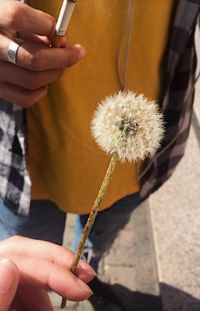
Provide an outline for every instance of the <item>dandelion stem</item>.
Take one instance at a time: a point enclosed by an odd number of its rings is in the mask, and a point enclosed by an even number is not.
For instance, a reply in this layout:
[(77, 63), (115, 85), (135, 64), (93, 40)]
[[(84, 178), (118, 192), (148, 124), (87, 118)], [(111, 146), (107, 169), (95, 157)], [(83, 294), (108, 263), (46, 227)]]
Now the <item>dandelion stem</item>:
[[(83, 230), (83, 232), (79, 242), (78, 248), (72, 263), (70, 270), (73, 273), (75, 273), (81, 256), (83, 251), (84, 246), (96, 217), (100, 207), (102, 201), (106, 193), (113, 173), (116, 166), (118, 159), (118, 155), (114, 154), (111, 159), (109, 166), (107, 170), (104, 178), (97, 196), (90, 213), (86, 224)], [(65, 308), (66, 304), (66, 300), (64, 297), (61, 304), (61, 308)]]

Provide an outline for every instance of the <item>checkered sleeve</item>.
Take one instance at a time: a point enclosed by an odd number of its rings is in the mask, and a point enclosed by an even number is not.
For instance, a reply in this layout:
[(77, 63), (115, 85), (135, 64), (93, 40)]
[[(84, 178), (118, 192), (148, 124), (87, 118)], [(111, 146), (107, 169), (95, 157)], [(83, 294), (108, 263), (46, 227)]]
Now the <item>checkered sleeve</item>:
[[(29, 211), (30, 202), (31, 184), (29, 175), (27, 170), (25, 154), (25, 149), (24, 134), (21, 125), (22, 123), (23, 109), (15, 110), (13, 105), (10, 103), (1, 99), (0, 102), (0, 197), (9, 208), (15, 213), (19, 213), (23, 215), (27, 215)], [(19, 116), (21, 120), (19, 126)]]
[(160, 148), (153, 158), (147, 160), (145, 164), (144, 169), (140, 177), (142, 186), (140, 194), (143, 199), (147, 198), (150, 194), (156, 190), (171, 176), (184, 154), (191, 122), (194, 94), (195, 76), (197, 62), (195, 49), (194, 36), (195, 27), (197, 23), (197, 19), (200, 9), (200, 0), (179, 0), (177, 12), (175, 19), (174, 25), (170, 39), (168, 55), (168, 63), (165, 76), (166, 86), (165, 91), (161, 105), (161, 110), (165, 118), (166, 129), (164, 139)]

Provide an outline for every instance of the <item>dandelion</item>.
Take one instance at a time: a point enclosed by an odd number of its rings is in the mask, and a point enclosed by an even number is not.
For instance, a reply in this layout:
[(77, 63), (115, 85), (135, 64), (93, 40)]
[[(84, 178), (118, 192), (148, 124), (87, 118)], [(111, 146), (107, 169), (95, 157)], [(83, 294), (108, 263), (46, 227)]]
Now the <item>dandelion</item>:
[(112, 155), (116, 153), (118, 156), (119, 160), (137, 161), (139, 159), (143, 160), (147, 157), (152, 155), (158, 149), (163, 133), (163, 128), (162, 115), (158, 112), (158, 108), (155, 102), (147, 99), (142, 95), (138, 95), (138, 96), (131, 92), (121, 92), (114, 96), (108, 97), (103, 101), (101, 103), (95, 113), (92, 123), (92, 133), (99, 146), (107, 153)]
[(94, 222), (100, 207), (100, 205), (105, 195), (118, 160), (125, 161), (132, 161), (143, 160), (147, 157), (153, 155), (159, 147), (163, 134), (163, 121), (162, 114), (158, 112), (158, 108), (155, 102), (147, 99), (142, 95), (136, 95), (131, 92), (120, 92), (119, 94), (108, 97), (100, 103), (94, 115), (91, 128), (93, 136), (100, 148), (112, 156), (109, 166), (107, 170), (98, 194), (91, 211), (79, 243), (78, 249), (73, 261), (71, 268), (71, 272), (75, 273), (81, 255), (87, 238)]

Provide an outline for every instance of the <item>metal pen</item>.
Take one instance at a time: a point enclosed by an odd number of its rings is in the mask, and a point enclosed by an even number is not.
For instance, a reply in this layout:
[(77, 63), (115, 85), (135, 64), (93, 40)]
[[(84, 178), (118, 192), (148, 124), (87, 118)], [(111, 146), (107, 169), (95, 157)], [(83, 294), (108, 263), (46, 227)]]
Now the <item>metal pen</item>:
[(64, 0), (60, 11), (58, 19), (56, 25), (55, 33), (52, 39), (52, 46), (56, 47), (60, 47), (62, 43), (63, 36), (64, 36), (66, 32), (72, 16), (77, 0)]

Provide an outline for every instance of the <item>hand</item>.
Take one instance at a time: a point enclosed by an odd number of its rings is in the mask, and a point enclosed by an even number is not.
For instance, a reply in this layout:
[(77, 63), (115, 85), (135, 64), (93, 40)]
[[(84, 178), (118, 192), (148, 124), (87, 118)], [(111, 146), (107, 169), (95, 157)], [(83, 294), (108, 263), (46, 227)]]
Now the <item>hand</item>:
[(69, 271), (73, 256), (72, 252), (52, 243), (15, 236), (0, 242), (0, 311), (7, 311), (11, 305), (15, 310), (24, 311), (53, 311), (46, 289), (51, 289), (67, 299), (75, 301), (80, 301), (88, 298), (92, 293), (88, 286), (84, 283), (91, 281), (95, 275), (94, 270), (87, 264), (81, 260), (77, 270), (76, 276)]
[[(79, 45), (75, 45), (71, 47), (67, 46), (65, 41), (61, 48), (50, 48), (50, 39), (55, 29), (55, 21), (53, 17), (41, 11), (34, 9), (27, 5), (14, 0), (1, 0), (0, 3), (0, 97), (13, 103), (20, 106), (27, 107), (31, 106), (47, 93), (48, 85), (59, 78), (63, 73), (64, 69), (73, 65), (85, 55), (85, 49)], [(8, 48), (11, 41), (18, 41), (20, 40), (24, 41), (20, 46), (17, 53), (17, 65), (7, 62), (7, 56)]]

